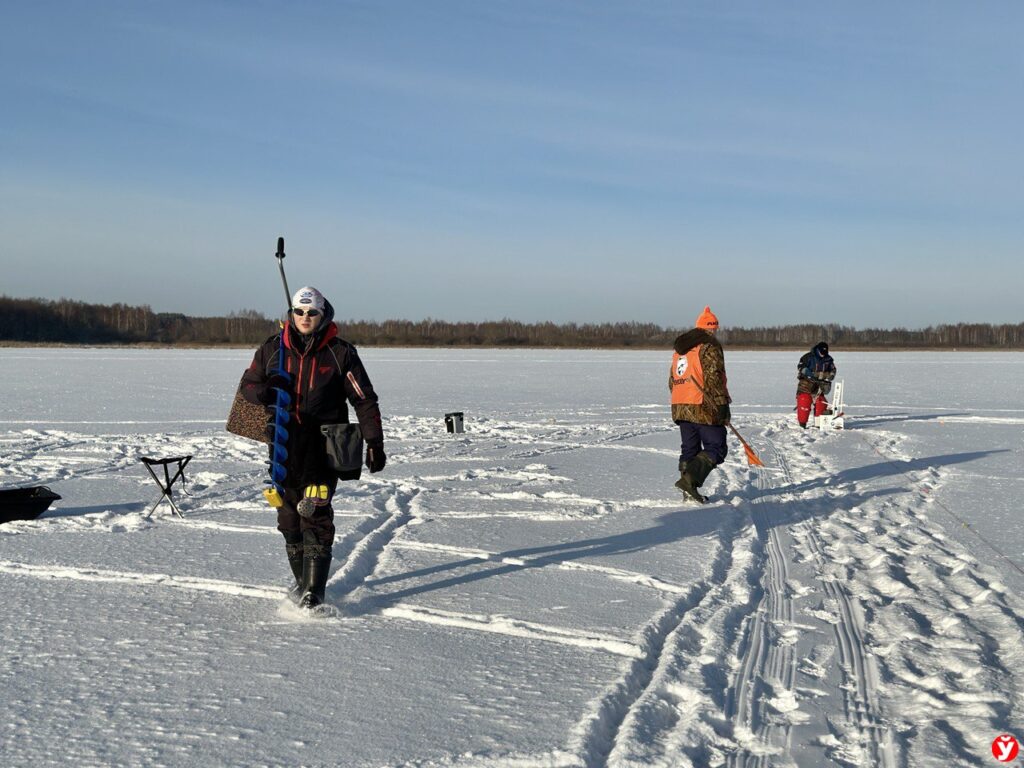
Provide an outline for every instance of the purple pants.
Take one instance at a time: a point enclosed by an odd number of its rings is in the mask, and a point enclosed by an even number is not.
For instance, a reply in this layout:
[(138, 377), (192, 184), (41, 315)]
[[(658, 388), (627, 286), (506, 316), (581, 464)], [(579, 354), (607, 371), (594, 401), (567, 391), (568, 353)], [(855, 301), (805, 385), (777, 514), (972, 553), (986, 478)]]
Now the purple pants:
[(716, 466), (724, 461), (728, 452), (726, 438), (726, 427), (721, 425), (707, 425), (684, 421), (677, 421), (681, 436), (681, 444), (680, 463), (684, 465), (702, 451), (714, 460)]

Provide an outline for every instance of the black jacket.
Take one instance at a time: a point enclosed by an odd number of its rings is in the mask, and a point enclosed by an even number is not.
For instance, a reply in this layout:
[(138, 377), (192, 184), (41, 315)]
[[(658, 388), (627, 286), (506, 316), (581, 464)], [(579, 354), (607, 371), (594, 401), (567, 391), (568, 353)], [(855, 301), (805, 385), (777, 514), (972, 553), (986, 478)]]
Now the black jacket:
[(836, 369), (833, 359), (829, 353), (829, 348), (825, 342), (821, 342), (801, 357), (798, 363), (798, 379), (813, 381), (830, 381), (835, 377)]
[(291, 398), (288, 449), (286, 486), (299, 488), (314, 483), (323, 483), (334, 476), (327, 466), (320, 426), (324, 424), (349, 423), (348, 404), (352, 405), (367, 446), (383, 446), (383, 435), (378, 398), (354, 346), (338, 337), (337, 326), (332, 322), (333, 310), (328, 303), (320, 328), (308, 337), (303, 337), (290, 322), (284, 329), (284, 362), (280, 366), (281, 334), (276, 334), (267, 339), (255, 353), (252, 363), (242, 377), (242, 395), (250, 402), (259, 404), (266, 401), (266, 381), (281, 367), (291, 378)]

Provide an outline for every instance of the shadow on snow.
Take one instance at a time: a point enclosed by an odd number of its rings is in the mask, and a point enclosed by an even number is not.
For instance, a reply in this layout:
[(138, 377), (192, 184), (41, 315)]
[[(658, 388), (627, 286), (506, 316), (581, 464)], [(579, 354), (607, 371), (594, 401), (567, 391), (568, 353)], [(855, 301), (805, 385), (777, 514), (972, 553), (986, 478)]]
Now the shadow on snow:
[[(620, 533), (538, 546), (511, 549), (492, 554), (487, 560), (471, 557), (366, 581), (364, 587), (375, 588), (434, 577), (443, 577), (427, 583), (421, 583), (391, 592), (369, 596), (345, 607), (345, 612), (351, 615), (370, 613), (411, 596), (468, 584), (492, 577), (584, 559), (600, 559), (640, 552), (687, 538), (719, 532), (727, 518), (732, 517), (733, 507), (713, 503), (700, 507), (690, 507), (659, 516), (654, 525)], [(759, 516), (758, 529), (763, 534), (765, 527), (794, 524), (810, 518), (827, 516), (840, 511), (848, 511), (879, 497), (908, 492), (906, 487), (891, 487), (862, 492), (850, 487), (864, 481), (976, 460), (1006, 450), (967, 452), (902, 461), (884, 461), (795, 484), (761, 491), (741, 492), (732, 496), (748, 501), (786, 494), (801, 494), (821, 488), (832, 490), (849, 489), (840, 496), (770, 501), (771, 516)], [(474, 567), (472, 573), (452, 573)], [(489, 561), (493, 567), (478, 568)]]

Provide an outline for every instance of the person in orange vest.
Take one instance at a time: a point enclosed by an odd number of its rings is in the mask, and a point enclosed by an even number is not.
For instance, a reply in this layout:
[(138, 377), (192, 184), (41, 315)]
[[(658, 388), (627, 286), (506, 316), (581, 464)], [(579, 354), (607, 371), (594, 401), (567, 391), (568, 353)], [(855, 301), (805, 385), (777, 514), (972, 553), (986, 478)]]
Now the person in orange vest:
[(680, 479), (674, 485), (697, 502), (704, 503), (707, 499), (698, 491), (714, 468), (723, 462), (727, 454), (726, 427), (731, 418), (723, 349), (715, 335), (719, 326), (717, 318), (707, 305), (696, 321), (694, 329), (680, 335), (675, 340), (669, 378), (672, 419), (680, 427), (681, 447), (679, 462)]

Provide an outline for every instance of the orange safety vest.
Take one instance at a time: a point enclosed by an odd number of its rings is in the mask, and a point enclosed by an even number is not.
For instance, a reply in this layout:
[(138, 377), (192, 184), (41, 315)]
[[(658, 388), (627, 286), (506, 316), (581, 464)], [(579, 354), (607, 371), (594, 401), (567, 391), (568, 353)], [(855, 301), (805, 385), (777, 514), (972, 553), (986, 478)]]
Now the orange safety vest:
[(701, 346), (690, 348), (684, 356), (674, 351), (670, 371), (671, 393), (671, 404), (676, 405), (686, 404), (691, 405), (698, 405), (703, 403), (704, 395), (704, 376), (699, 354)]

